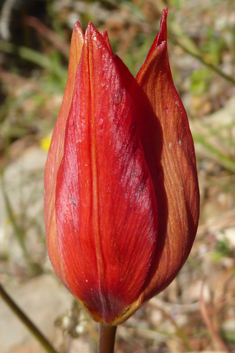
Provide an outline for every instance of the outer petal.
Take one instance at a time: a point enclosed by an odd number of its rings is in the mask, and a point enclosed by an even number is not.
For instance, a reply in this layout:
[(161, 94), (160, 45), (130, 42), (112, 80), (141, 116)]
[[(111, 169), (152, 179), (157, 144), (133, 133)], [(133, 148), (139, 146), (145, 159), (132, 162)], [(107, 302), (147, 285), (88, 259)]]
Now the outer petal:
[(97, 321), (117, 324), (138, 307), (138, 298), (145, 287), (145, 283), (155, 250), (158, 229), (156, 200), (151, 179), (138, 136), (132, 101), (121, 80), (119, 72), (112, 55), (103, 38), (90, 23), (87, 29), (83, 51), (76, 78), (74, 97), (66, 128), (64, 156), (57, 176), (56, 207), (56, 215), (59, 243), (66, 280), (72, 292), (88, 309)]
[(78, 64), (80, 59), (84, 40), (82, 30), (78, 22), (75, 25), (71, 42), (68, 77), (62, 104), (56, 124), (53, 134), (50, 149), (48, 155), (45, 171), (44, 179), (45, 191), (44, 214), (47, 238), (47, 245), (50, 259), (57, 275), (58, 275), (67, 287), (66, 279), (64, 278), (63, 269), (61, 266), (60, 251), (59, 253), (55, 216), (55, 191), (57, 174), (60, 163), (63, 156), (64, 148), (64, 143), (65, 129), (73, 95), (75, 78)]
[[(185, 261), (189, 253), (195, 237), (198, 222), (199, 210), (199, 197), (197, 176), (194, 147), (186, 113), (172, 80), (168, 59), (166, 40), (167, 31), (166, 24), (167, 11), (165, 8), (159, 33), (151, 49), (146, 61), (135, 79), (142, 89), (132, 86), (139, 113), (138, 125), (142, 143), (154, 185), (158, 206), (159, 222), (158, 243), (149, 277), (149, 282), (143, 295), (143, 301), (147, 300), (162, 290), (173, 280)], [(152, 109), (148, 109), (148, 103), (144, 104), (145, 99), (150, 102)], [(145, 105), (145, 111), (140, 109)], [(141, 101), (141, 105), (137, 105)], [(143, 90), (146, 96), (143, 95)]]

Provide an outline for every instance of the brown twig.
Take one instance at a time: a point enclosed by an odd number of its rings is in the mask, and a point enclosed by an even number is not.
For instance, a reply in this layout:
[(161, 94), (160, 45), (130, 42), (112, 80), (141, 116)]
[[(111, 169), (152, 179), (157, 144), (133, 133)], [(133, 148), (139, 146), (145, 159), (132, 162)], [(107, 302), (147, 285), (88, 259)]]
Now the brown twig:
[(208, 311), (203, 297), (203, 293), (204, 283), (202, 283), (200, 299), (200, 310), (204, 321), (213, 338), (217, 341), (223, 350), (224, 351), (227, 353), (231, 353), (222, 339), (217, 333), (215, 330), (209, 317)]
[(38, 19), (36, 17), (30, 16), (26, 16), (24, 20), (26, 24), (35, 29), (41, 36), (45, 38), (53, 44), (56, 49), (63, 53), (66, 58), (69, 58), (69, 50), (70, 46), (67, 43), (60, 39), (60, 37), (54, 32), (46, 26)]

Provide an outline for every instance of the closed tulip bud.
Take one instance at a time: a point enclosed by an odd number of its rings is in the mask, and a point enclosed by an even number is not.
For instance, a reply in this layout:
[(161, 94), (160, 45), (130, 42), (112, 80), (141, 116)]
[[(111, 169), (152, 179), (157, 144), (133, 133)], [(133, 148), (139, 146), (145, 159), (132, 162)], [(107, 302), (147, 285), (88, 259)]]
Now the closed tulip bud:
[(45, 170), (45, 218), (48, 250), (50, 259), (56, 273), (62, 282), (98, 322), (114, 325), (122, 323), (146, 301), (161, 291), (173, 280), (188, 257), (195, 237), (198, 222), (199, 204), (198, 184), (194, 148), (186, 113), (172, 80), (167, 51), (167, 30), (166, 25), (167, 9), (164, 8), (159, 32), (136, 78), (134, 78), (120, 58), (112, 53), (107, 33), (100, 34), (90, 22), (84, 36), (79, 24), (75, 24), (72, 38), (69, 65), (68, 79), (60, 112), (54, 131)]

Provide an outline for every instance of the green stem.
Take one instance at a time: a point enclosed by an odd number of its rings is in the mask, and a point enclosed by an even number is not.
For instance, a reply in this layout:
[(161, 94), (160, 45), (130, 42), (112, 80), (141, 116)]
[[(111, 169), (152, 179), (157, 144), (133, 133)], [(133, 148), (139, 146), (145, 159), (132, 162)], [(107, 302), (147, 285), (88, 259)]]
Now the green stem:
[(55, 75), (64, 82), (66, 78), (66, 71), (60, 64), (56, 63), (53, 61), (48, 57), (38, 52), (26, 47), (21, 46), (17, 46), (11, 43), (1, 40), (0, 41), (0, 50), (5, 53), (18, 55), (21, 59), (27, 60), (44, 68)]
[(21, 248), (24, 256), (27, 261), (30, 262), (31, 260), (24, 242), (24, 237), (22, 229), (19, 227), (15, 219), (13, 209), (9, 198), (6, 190), (5, 181), (3, 176), (3, 172), (2, 171), (0, 175), (0, 179), (2, 186), (2, 191), (8, 217), (12, 225), (14, 230), (14, 234), (15, 234)]
[(117, 326), (111, 326), (100, 323), (99, 326), (99, 344), (98, 353), (113, 353), (114, 350), (115, 338)]
[(45, 351), (49, 353), (58, 353), (51, 344), (45, 337), (42, 333), (32, 322), (7, 293), (4, 289), (0, 283), (0, 295), (5, 302), (10, 308), (14, 313), (29, 330), (43, 347), (44, 347)]
[(226, 74), (215, 66), (211, 64), (206, 62), (202, 57), (188, 49), (183, 45), (179, 43), (179, 41), (173, 39), (172, 42), (182, 48), (185, 52), (189, 54), (195, 58), (210, 69), (215, 72), (222, 77), (234, 85), (235, 85), (235, 79), (234, 79), (230, 76)]

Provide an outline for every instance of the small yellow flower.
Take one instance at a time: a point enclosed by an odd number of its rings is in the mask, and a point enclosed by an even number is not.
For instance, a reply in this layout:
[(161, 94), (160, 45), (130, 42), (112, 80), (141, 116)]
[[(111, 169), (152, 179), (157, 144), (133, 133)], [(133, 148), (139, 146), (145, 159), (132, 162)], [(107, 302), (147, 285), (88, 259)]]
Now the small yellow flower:
[(49, 136), (47, 136), (41, 139), (40, 145), (42, 149), (43, 150), (47, 152), (49, 151), (49, 149), (51, 142), (51, 135)]

